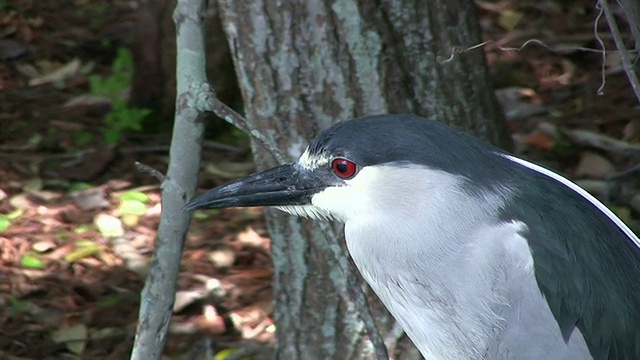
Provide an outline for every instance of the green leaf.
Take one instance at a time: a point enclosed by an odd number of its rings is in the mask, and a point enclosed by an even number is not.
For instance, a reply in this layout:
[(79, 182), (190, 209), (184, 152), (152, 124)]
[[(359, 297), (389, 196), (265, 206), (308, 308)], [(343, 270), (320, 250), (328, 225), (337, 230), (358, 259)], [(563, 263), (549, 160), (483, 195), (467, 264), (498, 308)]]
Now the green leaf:
[[(123, 132), (127, 130), (133, 130), (138, 131), (142, 130), (143, 121), (152, 111), (146, 108), (136, 108), (129, 105), (127, 100), (122, 98), (122, 92), (130, 87), (133, 75), (133, 57), (130, 51), (125, 48), (119, 48), (116, 57), (111, 66), (111, 74), (107, 77), (103, 77), (96, 75), (89, 76), (89, 85), (91, 94), (106, 97), (111, 101), (112, 107), (111, 111), (106, 115), (104, 120), (105, 124), (103, 131), (104, 138), (109, 145), (113, 145), (117, 144), (121, 137)], [(88, 141), (89, 137), (85, 135), (79, 136), (75, 140), (79, 145), (84, 141)]]
[(75, 245), (78, 247), (93, 247), (97, 245), (92, 241), (88, 240), (80, 240), (75, 243)]
[(65, 256), (65, 260), (68, 262), (75, 262), (88, 257), (98, 254), (102, 249), (102, 247), (92, 242), (86, 241), (75, 243), (80, 247)]
[[(225, 360), (231, 357), (237, 358), (236, 353), (239, 351), (236, 349), (223, 349), (214, 356), (214, 360)], [(252, 358), (248, 356), (243, 356), (239, 358), (241, 359), (239, 360), (249, 360)]]
[(14, 220), (21, 216), (24, 213), (24, 209), (20, 208), (17, 209), (3, 216), (10, 220)]
[(86, 225), (81, 225), (75, 228), (74, 231), (77, 234), (81, 234), (86, 232), (90, 230), (91, 229), (91, 225), (85, 224)]
[(65, 189), (65, 190), (70, 186), (68, 181), (66, 181), (58, 179), (48, 179), (44, 180), (43, 185), (46, 188), (54, 188)]
[(117, 144), (120, 138), (120, 132), (113, 129), (108, 128), (104, 130), (104, 134), (105, 140), (109, 145), (113, 145)]
[(94, 135), (89, 132), (85, 131), (81, 131), (73, 133), (74, 140), (76, 145), (79, 146), (83, 146), (88, 144), (93, 141), (93, 136)]
[(192, 212), (192, 217), (199, 220), (203, 220), (208, 218), (209, 217), (209, 213), (208, 215), (207, 212), (202, 211)]
[(28, 302), (26, 301), (21, 300), (13, 296), (9, 296), (9, 300), (11, 308), (14, 312), (21, 312), (26, 310), (28, 306)]
[(201, 220), (207, 219), (212, 216), (216, 216), (223, 212), (222, 211), (221, 209), (207, 209), (203, 211), (197, 211), (192, 213), (192, 216), (194, 219)]
[(561, 118), (565, 117), (565, 113), (563, 111), (555, 109), (553, 109), (549, 111), (549, 115), (554, 118)]
[(119, 208), (121, 213), (124, 214), (142, 215), (146, 214), (147, 209), (145, 204), (139, 201), (135, 200), (126, 200), (121, 203)]
[(82, 182), (76, 182), (78, 183), (73, 183), (69, 185), (67, 189), (68, 189), (69, 192), (77, 191), (81, 191), (93, 188), (93, 187), (95, 187), (90, 184)]
[(145, 193), (137, 191), (130, 191), (122, 194), (119, 197), (121, 201), (126, 201), (130, 200), (145, 203), (149, 202), (149, 198)]
[(568, 150), (572, 148), (573, 148), (573, 144), (571, 141), (563, 139), (560, 139), (554, 142), (554, 150), (559, 152)]
[(113, 296), (111, 296), (99, 302), (98, 305), (102, 307), (113, 307), (119, 304), (119, 300), (117, 297)]
[(11, 223), (8, 217), (6, 216), (0, 216), (0, 233), (2, 233), (6, 231), (9, 227)]
[(21, 263), (23, 267), (34, 269), (41, 269), (45, 268), (45, 264), (39, 259), (36, 257), (28, 255), (24, 255), (21, 260)]
[(514, 29), (520, 22), (524, 16), (524, 14), (520, 12), (512, 10), (506, 10), (499, 15), (498, 24), (506, 30), (510, 31)]

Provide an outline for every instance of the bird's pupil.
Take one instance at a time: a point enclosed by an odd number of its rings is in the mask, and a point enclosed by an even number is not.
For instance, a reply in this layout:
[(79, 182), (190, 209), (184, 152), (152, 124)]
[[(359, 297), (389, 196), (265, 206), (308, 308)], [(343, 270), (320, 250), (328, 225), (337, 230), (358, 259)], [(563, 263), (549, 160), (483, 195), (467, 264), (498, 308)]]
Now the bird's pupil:
[(336, 174), (342, 178), (348, 178), (352, 177), (355, 173), (357, 169), (355, 164), (347, 159), (337, 158), (332, 161), (332, 168), (335, 174)]

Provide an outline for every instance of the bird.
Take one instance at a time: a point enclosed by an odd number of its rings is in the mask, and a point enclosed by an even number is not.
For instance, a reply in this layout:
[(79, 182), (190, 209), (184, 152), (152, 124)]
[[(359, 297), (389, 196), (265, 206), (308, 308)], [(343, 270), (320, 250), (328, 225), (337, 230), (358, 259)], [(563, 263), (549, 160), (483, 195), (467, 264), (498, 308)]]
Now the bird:
[(435, 120), (412, 115), (373, 115), (340, 122), (317, 134), (297, 161), (256, 173), (210, 190), (187, 203), (183, 210), (256, 206), (272, 206), (291, 214), (321, 221), (334, 220), (344, 223), (345, 245), (359, 272), (426, 359), (640, 359), (640, 240), (612, 211), (585, 190), (556, 172), (508, 153), (481, 140)]

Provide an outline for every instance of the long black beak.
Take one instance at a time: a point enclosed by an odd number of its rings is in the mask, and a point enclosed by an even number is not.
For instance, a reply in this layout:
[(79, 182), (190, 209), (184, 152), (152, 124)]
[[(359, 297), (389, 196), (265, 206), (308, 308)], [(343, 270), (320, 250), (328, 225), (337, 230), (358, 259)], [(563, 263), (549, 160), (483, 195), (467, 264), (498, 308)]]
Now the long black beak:
[(327, 186), (319, 176), (295, 163), (291, 163), (250, 175), (210, 190), (192, 200), (184, 206), (183, 211), (189, 211), (201, 209), (236, 207), (262, 206), (299, 205), (309, 204), (312, 195), (322, 190)]

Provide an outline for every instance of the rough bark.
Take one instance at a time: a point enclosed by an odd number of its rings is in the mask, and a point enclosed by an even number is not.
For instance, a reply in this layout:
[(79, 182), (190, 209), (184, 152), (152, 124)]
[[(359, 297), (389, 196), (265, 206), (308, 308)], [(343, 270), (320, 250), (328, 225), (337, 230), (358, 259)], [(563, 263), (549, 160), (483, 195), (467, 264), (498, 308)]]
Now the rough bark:
[[(176, 5), (177, 0), (141, 0), (140, 8), (136, 13), (136, 29), (134, 43), (132, 47), (134, 63), (134, 73), (130, 98), (133, 105), (146, 107), (154, 109), (165, 119), (169, 119), (173, 116), (175, 108), (176, 80), (176, 35), (172, 14)], [(203, 15), (206, 28), (208, 29), (205, 46), (207, 63), (206, 68), (211, 84), (215, 90), (218, 98), (234, 108), (238, 108), (240, 103), (238, 86), (225, 36), (221, 29), (220, 20), (215, 7), (210, 7)]]
[[(480, 43), (474, 4), (471, 0), (408, 1), (404, 0), (368, 1), (339, 0), (255, 1), (219, 0), (220, 10), (244, 100), (246, 116), (262, 132), (273, 139), (293, 159), (298, 157), (314, 134), (338, 121), (367, 114), (386, 113), (412, 113), (430, 117), (461, 128), (507, 148), (510, 144), (502, 114), (488, 79), (483, 50), (479, 49), (458, 53), (454, 49), (464, 49)], [(339, 289), (345, 285), (339, 270), (330, 266), (328, 245), (320, 245), (320, 232), (310, 223), (273, 211), (268, 211), (268, 223), (271, 234), (275, 277), (276, 311), (275, 318), (278, 330), (278, 357), (284, 359), (358, 359), (371, 357), (371, 350), (353, 304), (341, 297)], [(386, 335), (393, 322), (378, 305), (374, 306), (380, 329)], [(274, 165), (273, 159), (266, 157), (256, 146), (255, 157), (260, 168)]]

